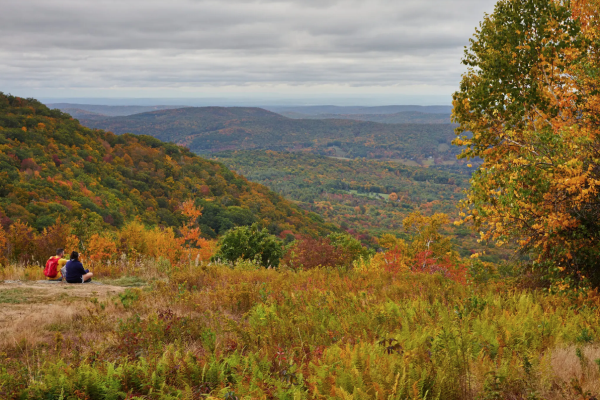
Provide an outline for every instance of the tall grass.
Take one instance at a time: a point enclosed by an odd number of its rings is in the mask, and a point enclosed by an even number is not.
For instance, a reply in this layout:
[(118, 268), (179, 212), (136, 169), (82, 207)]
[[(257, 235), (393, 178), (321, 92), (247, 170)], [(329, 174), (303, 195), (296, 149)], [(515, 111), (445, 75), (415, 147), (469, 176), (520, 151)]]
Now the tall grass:
[(42, 344), (5, 346), (0, 364), (0, 392), (6, 398), (49, 399), (122, 399), (129, 398), (168, 399), (222, 398), (227, 399), (536, 399), (584, 399), (598, 394), (598, 372), (599, 298), (594, 294), (572, 299), (537, 291), (509, 289), (501, 283), (473, 286), (462, 285), (437, 274), (341, 271), (334, 269), (316, 269), (307, 271), (267, 270), (247, 262), (233, 266), (193, 264), (165, 272), (169, 279), (157, 280), (149, 288), (129, 290), (110, 301), (90, 301), (87, 313), (57, 327), (39, 327), (37, 334), (46, 338)]

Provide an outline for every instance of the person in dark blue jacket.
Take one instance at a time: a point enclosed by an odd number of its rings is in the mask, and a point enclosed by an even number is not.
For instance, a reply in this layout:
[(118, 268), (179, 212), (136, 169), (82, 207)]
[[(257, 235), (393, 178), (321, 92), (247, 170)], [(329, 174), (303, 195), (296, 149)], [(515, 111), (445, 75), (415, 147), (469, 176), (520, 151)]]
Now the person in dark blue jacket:
[(73, 251), (70, 256), (70, 259), (65, 266), (66, 272), (65, 280), (69, 283), (83, 283), (90, 282), (93, 275), (94, 274), (88, 270), (90, 269), (84, 269), (82, 264), (79, 259), (79, 252)]

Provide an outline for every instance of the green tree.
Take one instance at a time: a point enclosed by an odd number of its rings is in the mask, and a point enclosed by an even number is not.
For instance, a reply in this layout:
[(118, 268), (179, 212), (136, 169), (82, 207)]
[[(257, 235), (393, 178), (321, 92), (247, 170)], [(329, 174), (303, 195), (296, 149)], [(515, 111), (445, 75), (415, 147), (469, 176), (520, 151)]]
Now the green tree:
[(328, 236), (330, 243), (335, 247), (341, 249), (345, 253), (349, 255), (352, 261), (357, 260), (361, 258), (366, 259), (371, 256), (371, 251), (367, 248), (363, 246), (359, 240), (352, 236), (346, 233), (333, 233)]
[(260, 230), (258, 224), (254, 224), (250, 227), (244, 226), (235, 228), (230, 230), (223, 235), (219, 241), (219, 249), (212, 259), (215, 260), (224, 260), (232, 262), (242, 259), (247, 260), (257, 260), (262, 265), (266, 267), (277, 267), (284, 253), (283, 242), (273, 235), (269, 234), (267, 229)]

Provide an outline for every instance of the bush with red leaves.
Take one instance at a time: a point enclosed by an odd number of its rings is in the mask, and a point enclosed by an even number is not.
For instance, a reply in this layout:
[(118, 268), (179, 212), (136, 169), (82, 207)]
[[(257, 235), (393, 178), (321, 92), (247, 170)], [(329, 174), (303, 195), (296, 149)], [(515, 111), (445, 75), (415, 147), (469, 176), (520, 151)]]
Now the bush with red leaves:
[(283, 259), (283, 263), (294, 269), (301, 269), (306, 270), (315, 268), (320, 266), (325, 267), (338, 267), (349, 266), (352, 261), (352, 255), (341, 247), (334, 246), (329, 238), (321, 238), (301, 237), (292, 245)]
[(31, 170), (34, 171), (40, 171), (41, 167), (37, 164), (33, 158), (27, 158), (22, 160), (21, 165), (21, 171)]
[(57, 156), (56, 154), (52, 156), (53, 161), (56, 167), (60, 167), (60, 166), (62, 163), (63, 162), (59, 159), (58, 154)]

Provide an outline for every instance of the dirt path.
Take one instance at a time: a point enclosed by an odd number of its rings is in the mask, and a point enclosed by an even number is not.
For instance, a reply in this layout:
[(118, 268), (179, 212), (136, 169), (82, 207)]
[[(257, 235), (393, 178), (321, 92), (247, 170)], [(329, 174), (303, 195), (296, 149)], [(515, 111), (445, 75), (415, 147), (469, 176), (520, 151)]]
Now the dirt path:
[(43, 281), (0, 281), (0, 347), (9, 344), (17, 344), (24, 339), (29, 343), (36, 343), (35, 335), (42, 327), (52, 328), (52, 324), (67, 324), (77, 315), (85, 311), (85, 305), (90, 298), (104, 299), (125, 291), (125, 287), (106, 285), (95, 283), (91, 284), (75, 285), (63, 283), (51, 283)]

